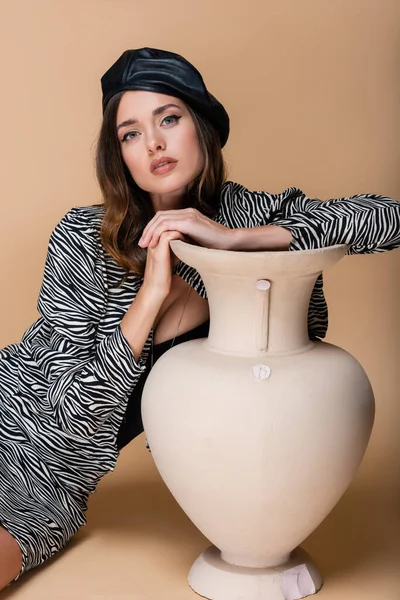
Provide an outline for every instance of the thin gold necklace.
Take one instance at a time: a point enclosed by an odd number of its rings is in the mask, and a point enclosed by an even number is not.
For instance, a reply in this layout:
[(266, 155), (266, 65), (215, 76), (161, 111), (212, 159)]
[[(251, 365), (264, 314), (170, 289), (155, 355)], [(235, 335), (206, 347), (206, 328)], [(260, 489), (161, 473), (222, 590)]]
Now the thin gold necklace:
[[(192, 289), (192, 288), (189, 284), (189, 288), (187, 292), (183, 308), (181, 313), (176, 331), (173, 338), (169, 349), (171, 349), (173, 346), (175, 342), (177, 336), (179, 332), (180, 327), (185, 311), (186, 307), (188, 303), (189, 299)], [(153, 361), (154, 355), (154, 331), (153, 333), (151, 347), (151, 368), (153, 367), (154, 359)]]

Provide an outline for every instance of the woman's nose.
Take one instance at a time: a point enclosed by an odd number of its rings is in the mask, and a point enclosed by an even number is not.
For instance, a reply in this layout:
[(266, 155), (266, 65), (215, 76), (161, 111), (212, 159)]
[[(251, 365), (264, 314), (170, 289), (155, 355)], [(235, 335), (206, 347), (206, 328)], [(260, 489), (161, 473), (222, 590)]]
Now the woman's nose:
[(162, 136), (153, 135), (152, 137), (148, 139), (148, 150), (149, 154), (156, 153), (154, 152), (164, 151), (166, 146)]

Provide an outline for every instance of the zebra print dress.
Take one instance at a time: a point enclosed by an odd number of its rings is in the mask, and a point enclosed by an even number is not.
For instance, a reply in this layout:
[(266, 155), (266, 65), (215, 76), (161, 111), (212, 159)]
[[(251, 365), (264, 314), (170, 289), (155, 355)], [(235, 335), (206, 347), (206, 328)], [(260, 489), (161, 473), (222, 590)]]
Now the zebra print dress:
[[(130, 395), (145, 369), (152, 338), (152, 331), (137, 362), (120, 328), (120, 322), (139, 290), (142, 282), (139, 276), (131, 276), (119, 287), (124, 272), (103, 249), (99, 232), (104, 210), (102, 205), (72, 208), (53, 230), (50, 238), (43, 280), (38, 300), (39, 319), (29, 327), (18, 344), (11, 344), (0, 351), (0, 522), (19, 543), (23, 559), (21, 573), (40, 564), (62, 548), (84, 523), (88, 496), (95, 490), (100, 478), (113, 469), (118, 456), (117, 437)], [(349, 245), (349, 253), (371, 253), (400, 247), (400, 204), (388, 198), (374, 195), (362, 195), (323, 202), (309, 199), (298, 189), (290, 188), (277, 195), (250, 191), (232, 181), (223, 185), (216, 221), (231, 228), (250, 228), (273, 223), (288, 228), (292, 234), (291, 250), (298, 250), (344, 243)], [(312, 295), (309, 312), (309, 333), (312, 338), (324, 338), (327, 326), (327, 311), (322, 289), (322, 278), (319, 277)], [(180, 262), (175, 271), (202, 296), (207, 296), (199, 273)]]

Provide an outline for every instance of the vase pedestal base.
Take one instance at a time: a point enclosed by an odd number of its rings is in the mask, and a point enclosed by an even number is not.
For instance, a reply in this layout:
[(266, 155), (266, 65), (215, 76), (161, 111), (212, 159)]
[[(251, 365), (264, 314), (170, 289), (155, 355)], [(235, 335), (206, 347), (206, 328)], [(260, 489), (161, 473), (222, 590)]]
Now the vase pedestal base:
[(297, 600), (317, 593), (322, 585), (322, 578), (316, 567), (307, 553), (302, 548), (296, 548), (291, 554), (289, 561), (279, 566), (268, 568), (249, 568), (232, 565), (222, 560), (221, 553), (215, 546), (211, 546), (202, 553), (194, 563), (190, 571), (188, 579), (190, 587), (198, 594), (211, 600)]

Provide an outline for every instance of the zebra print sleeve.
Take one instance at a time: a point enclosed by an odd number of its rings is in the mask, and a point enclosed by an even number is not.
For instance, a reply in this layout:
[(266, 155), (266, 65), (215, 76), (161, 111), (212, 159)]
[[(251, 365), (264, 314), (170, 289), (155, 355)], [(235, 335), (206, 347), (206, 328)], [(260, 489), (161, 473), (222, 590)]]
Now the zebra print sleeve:
[(380, 252), (400, 247), (400, 203), (388, 197), (374, 194), (362, 194), (324, 201), (309, 198), (297, 188), (289, 188), (281, 194), (274, 195), (263, 192), (250, 192), (242, 188), (242, 195), (246, 205), (252, 205), (252, 223), (245, 227), (272, 224), (281, 226), (290, 230), (292, 234), (292, 241), (289, 249), (298, 250), (317, 248), (338, 244), (348, 244), (348, 254), (360, 254)]
[(284, 207), (284, 216), (274, 223), (290, 229), (292, 237), (291, 249), (302, 249), (322, 247), (338, 244), (348, 244), (348, 254), (363, 254), (380, 252), (400, 247), (400, 203), (387, 197), (371, 194), (359, 194), (349, 197), (329, 200), (325, 202), (307, 199), (305, 195), (300, 200), (300, 207), (288, 205)]
[(99, 236), (90, 220), (81, 214), (79, 208), (73, 208), (56, 226), (50, 238), (43, 279), (38, 301), (38, 309), (47, 325), (48, 335), (44, 341), (33, 337), (30, 351), (48, 385), (47, 398), (62, 429), (75, 436), (92, 437), (111, 413), (133, 388), (145, 367), (144, 358), (137, 363), (127, 341), (118, 325), (112, 334), (104, 338), (96, 345), (96, 327), (105, 310), (106, 283), (101, 256), (102, 250)]

